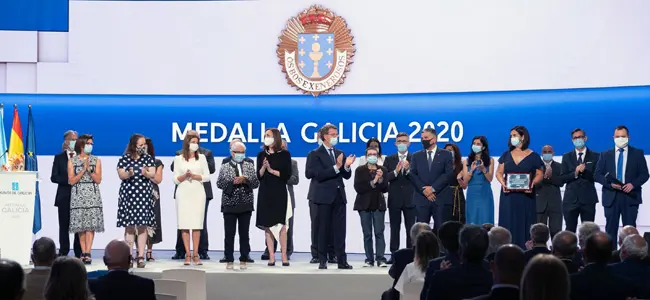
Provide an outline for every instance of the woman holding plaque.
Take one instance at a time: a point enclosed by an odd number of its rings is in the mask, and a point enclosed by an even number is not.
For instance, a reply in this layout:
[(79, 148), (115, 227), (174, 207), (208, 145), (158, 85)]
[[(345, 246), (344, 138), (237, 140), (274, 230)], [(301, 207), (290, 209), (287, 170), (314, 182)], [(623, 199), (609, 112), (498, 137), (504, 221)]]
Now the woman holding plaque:
[[(536, 222), (536, 215), (535, 194), (532, 188), (543, 179), (543, 162), (539, 155), (528, 148), (530, 141), (528, 130), (522, 126), (516, 126), (510, 131), (509, 151), (506, 151), (498, 160), (499, 164), (496, 174), (496, 178), (502, 186), (499, 208), (499, 225), (506, 228), (511, 232), (512, 238), (512, 243), (517, 245), (524, 249), (526, 241), (529, 240), (529, 227)], [(508, 176), (516, 177), (519, 179), (526, 178), (525, 185), (521, 185), (522, 179), (517, 182), (509, 182)]]

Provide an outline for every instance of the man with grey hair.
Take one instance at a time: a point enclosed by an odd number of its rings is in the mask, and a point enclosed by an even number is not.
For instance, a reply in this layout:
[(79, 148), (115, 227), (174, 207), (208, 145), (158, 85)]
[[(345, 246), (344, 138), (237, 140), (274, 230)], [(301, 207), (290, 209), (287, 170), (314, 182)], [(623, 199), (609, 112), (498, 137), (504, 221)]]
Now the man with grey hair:
[[(67, 256), (70, 250), (70, 240), (69, 235), (71, 187), (68, 180), (68, 161), (77, 154), (74, 149), (78, 135), (76, 131), (69, 130), (64, 133), (64, 141), (62, 145), (62, 152), (56, 155), (53, 162), (50, 181), (58, 185), (54, 205), (58, 208), (59, 231), (59, 256)], [(80, 258), (82, 253), (78, 235), (74, 233), (74, 253), (76, 257)]]
[(599, 232), (601, 231), (600, 227), (596, 223), (587, 221), (589, 222), (584, 222), (578, 230), (579, 245), (582, 250), (585, 246), (586, 241), (589, 236), (594, 233)]
[[(639, 234), (638, 230), (635, 227), (628, 225), (619, 229), (618, 234), (618, 247), (622, 247), (624, 239), (628, 236), (635, 234)], [(621, 262), (620, 253), (620, 249), (619, 249), (612, 251), (612, 257), (609, 262), (610, 264), (617, 263)]]
[(512, 236), (509, 230), (503, 227), (499, 226), (495, 226), (488, 232), (489, 244), (488, 253), (486, 257), (486, 261), (493, 262), (495, 254), (498, 248), (504, 245), (511, 244), (512, 242)]
[(561, 231), (554, 236), (552, 240), (552, 254), (560, 259), (564, 263), (570, 275), (571, 274), (578, 272), (579, 268), (583, 262), (575, 260), (576, 254), (578, 250), (578, 239), (574, 232), (568, 231)]
[(552, 252), (547, 248), (547, 243), (550, 237), (550, 229), (546, 224), (542, 223), (532, 224), (530, 231), (531, 240), (526, 243), (527, 250), (525, 253), (527, 263), (532, 258), (538, 254), (549, 254)]
[(632, 234), (625, 237), (621, 246), (620, 256), (621, 262), (609, 266), (613, 273), (632, 282), (642, 289), (638, 292), (640, 292), (637, 296), (638, 299), (650, 299), (650, 269), (647, 264), (648, 248), (647, 241), (641, 236), (637, 234)]

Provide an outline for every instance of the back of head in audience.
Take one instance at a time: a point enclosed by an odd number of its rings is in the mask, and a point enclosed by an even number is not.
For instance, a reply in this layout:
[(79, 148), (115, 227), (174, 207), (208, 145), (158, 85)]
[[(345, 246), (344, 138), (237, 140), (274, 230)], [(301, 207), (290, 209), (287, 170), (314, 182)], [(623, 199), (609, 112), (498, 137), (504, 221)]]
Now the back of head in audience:
[(585, 263), (585, 265), (589, 263), (603, 264), (607, 264), (611, 258), (612, 250), (612, 245), (611, 240), (607, 234), (603, 232), (596, 232), (587, 237), (583, 251), (583, 256)]
[(108, 243), (105, 249), (104, 260), (105, 265), (107, 266), (109, 270), (128, 270), (130, 267), (132, 259), (131, 253), (131, 249), (126, 242), (117, 240), (113, 240)]
[(639, 233), (638, 231), (635, 227), (628, 225), (619, 229), (618, 236), (618, 245), (621, 246), (622, 246), (624, 240), (627, 236), (635, 234), (639, 235)]
[(414, 262), (418, 268), (423, 272), (427, 272), (426, 271), (429, 261), (440, 256), (440, 243), (436, 235), (431, 231), (424, 231), (419, 233), (414, 241), (415, 249), (415, 253)]
[(534, 257), (530, 261), (525, 268), (522, 276), (520, 288), (520, 300), (568, 300), (570, 293), (570, 284), (569, 275), (565, 265), (560, 259), (551, 255), (543, 254), (539, 254)]
[(57, 258), (52, 265), (49, 278), (45, 288), (45, 298), (48, 300), (89, 300), (91, 294), (88, 287), (87, 276), (86, 269), (84, 265), (79, 259), (70, 257), (63, 256)]
[(461, 231), (459, 239), (460, 251), (463, 262), (478, 264), (482, 263), (489, 245), (488, 234), (482, 227), (475, 225), (465, 225)]
[(561, 231), (554, 236), (552, 242), (552, 254), (562, 259), (573, 259), (577, 251), (578, 247), (578, 239), (576, 235), (572, 232), (568, 231)]
[(578, 231), (579, 244), (580, 248), (584, 248), (585, 247), (585, 243), (588, 237), (594, 233), (599, 232), (601, 231), (599, 226), (596, 223), (587, 221), (588, 222), (583, 222), (581, 226)]
[(485, 230), (489, 232), (494, 226), (495, 225), (488, 223), (483, 224), (482, 226)]
[(21, 266), (17, 262), (9, 260), (4, 259), (0, 259), (0, 299), (15, 300), (21, 300), (25, 291), (24, 282), (24, 272)]
[(420, 232), (428, 231), (432, 231), (432, 230), (429, 224), (422, 222), (416, 222), (411, 228), (409, 233), (412, 241), (415, 243), (417, 237)]
[(547, 225), (542, 223), (536, 223), (538, 224), (533, 224), (530, 229), (530, 233), (531, 239), (536, 246), (546, 245), (550, 237), (550, 231)]
[(503, 227), (498, 226), (494, 226), (488, 233), (489, 239), (489, 253), (494, 253), (500, 247), (504, 245), (512, 243), (512, 238), (511, 234), (509, 230)]
[(648, 250), (648, 245), (645, 239), (641, 236), (637, 234), (633, 234), (626, 237), (623, 242), (620, 253), (620, 257), (622, 261), (629, 259), (642, 260), (647, 256)]
[(32, 259), (34, 266), (45, 267), (50, 267), (56, 258), (57, 257), (56, 246), (53, 240), (46, 237), (42, 237), (34, 241), (32, 251)]
[(439, 237), (444, 250), (447, 254), (452, 253), (457, 253), (459, 249), (459, 233), (463, 227), (462, 223), (455, 221), (450, 221), (443, 223), (438, 232)]
[(500, 246), (495, 254), (495, 259), (491, 263), (491, 268), (493, 275), (495, 284), (509, 284), (518, 286), (521, 280), (522, 273), (526, 264), (526, 258), (523, 250), (518, 246), (511, 244)]

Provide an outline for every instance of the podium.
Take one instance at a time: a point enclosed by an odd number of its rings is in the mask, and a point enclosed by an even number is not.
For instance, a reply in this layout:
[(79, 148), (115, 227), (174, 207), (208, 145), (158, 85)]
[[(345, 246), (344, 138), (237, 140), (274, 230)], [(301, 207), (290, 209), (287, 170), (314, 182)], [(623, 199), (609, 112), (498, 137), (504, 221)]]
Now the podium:
[(13, 260), (24, 266), (29, 265), (31, 253), (32, 240), (33, 236), (32, 230), (34, 217), (34, 207), (36, 192), (37, 172), (0, 172), (0, 258), (9, 259)]

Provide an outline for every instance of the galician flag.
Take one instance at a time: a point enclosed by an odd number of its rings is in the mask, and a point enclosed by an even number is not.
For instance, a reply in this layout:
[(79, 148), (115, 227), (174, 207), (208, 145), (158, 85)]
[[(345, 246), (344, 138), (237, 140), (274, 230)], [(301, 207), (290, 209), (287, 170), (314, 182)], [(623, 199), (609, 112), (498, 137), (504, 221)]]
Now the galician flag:
[[(26, 150), (27, 148), (26, 157), (26, 170), (29, 171), (38, 172), (38, 165), (36, 153), (35, 133), (34, 122), (32, 114), (32, 108), (30, 104), (29, 108), (28, 119), (27, 131)], [(37, 180), (35, 190), (34, 214), (33, 227), (33, 233), (35, 234), (40, 231), (42, 226), (41, 219), (41, 208), (39, 188), (39, 183)]]
[(4, 126), (4, 105), (0, 103), (0, 171), (7, 171), (9, 170), (7, 157), (8, 153), (7, 152), (6, 134)]
[(25, 161), (24, 152), (25, 154), (22, 131), (17, 105), (14, 108), (14, 115), (12, 128), (10, 138), (8, 155), (8, 171), (25, 171)]

